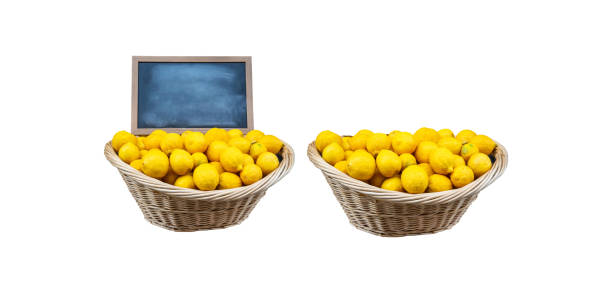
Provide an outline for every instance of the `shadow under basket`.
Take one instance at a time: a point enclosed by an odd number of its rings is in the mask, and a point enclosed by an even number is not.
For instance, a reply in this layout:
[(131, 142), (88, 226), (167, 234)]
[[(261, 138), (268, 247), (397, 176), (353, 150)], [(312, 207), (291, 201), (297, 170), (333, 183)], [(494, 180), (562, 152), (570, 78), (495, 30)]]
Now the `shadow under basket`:
[(441, 192), (414, 194), (392, 191), (376, 187), (353, 178), (338, 170), (322, 159), (313, 142), (308, 147), (307, 154), (312, 163), (321, 170), (352, 225), (359, 229), (379, 236), (392, 237), (427, 234), (442, 231), (450, 228), (457, 223), (470, 205), (477, 197), (480, 191), (497, 179), (504, 171), (507, 165), (508, 156), (506, 150), (502, 145), (498, 144), (492, 154), (493, 164), (489, 171), (471, 183), (461, 188)]
[(280, 163), (278, 168), (258, 181), (250, 185), (232, 189), (205, 191), (183, 188), (171, 185), (146, 175), (122, 161), (112, 147), (109, 141), (105, 146), (104, 152), (107, 159), (119, 172), (144, 215), (145, 219), (153, 224), (169, 230), (178, 231), (194, 231), (224, 228), (241, 223), (249, 215), (260, 199), (264, 196), (267, 189), (285, 176), (293, 166), (294, 160), (293, 149), (285, 143), (280, 153)]

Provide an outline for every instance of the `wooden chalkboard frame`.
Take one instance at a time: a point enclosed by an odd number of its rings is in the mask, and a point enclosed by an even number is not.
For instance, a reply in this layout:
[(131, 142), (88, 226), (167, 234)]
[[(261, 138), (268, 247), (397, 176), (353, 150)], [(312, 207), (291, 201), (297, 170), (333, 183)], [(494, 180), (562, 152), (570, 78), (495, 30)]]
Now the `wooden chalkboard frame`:
[(247, 111), (247, 128), (237, 128), (245, 133), (254, 129), (253, 118), (252, 83), (252, 71), (251, 56), (132, 56), (132, 92), (131, 115), (131, 130), (133, 134), (140, 135), (146, 135), (157, 129), (161, 129), (168, 132), (180, 133), (187, 130), (205, 132), (210, 128), (138, 128), (138, 64), (141, 62), (189, 62), (197, 63), (202, 62), (241, 62), (245, 63)]

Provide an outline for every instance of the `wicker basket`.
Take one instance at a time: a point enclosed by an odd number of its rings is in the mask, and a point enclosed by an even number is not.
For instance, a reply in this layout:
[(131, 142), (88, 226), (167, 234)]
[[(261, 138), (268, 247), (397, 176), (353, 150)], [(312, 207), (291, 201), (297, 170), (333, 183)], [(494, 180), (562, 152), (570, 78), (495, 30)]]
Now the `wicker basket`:
[(307, 153), (309, 158), (315, 166), (321, 170), (336, 197), (352, 224), (359, 229), (379, 236), (394, 237), (425, 234), (446, 230), (456, 224), (469, 206), (476, 198), (479, 192), (498, 178), (504, 171), (507, 165), (507, 153), (504, 147), (498, 143), (493, 153), (495, 160), (491, 169), (485, 174), (464, 187), (447, 191), (433, 193), (411, 194), (386, 190), (373, 186), (351, 177), (343, 173), (323, 160), (316, 148), (314, 141), (309, 145)]
[(116, 167), (143, 213), (146, 220), (155, 225), (174, 231), (192, 231), (218, 229), (238, 224), (246, 219), (257, 203), (264, 195), (267, 189), (286, 175), (292, 167), (294, 162), (294, 154), (292, 149), (286, 142), (281, 152), (282, 159), (278, 168), (254, 184), (238, 188), (224, 190), (202, 191), (177, 187), (147, 176), (124, 162), (119, 158), (109, 142), (105, 146), (105, 156), (112, 165)]

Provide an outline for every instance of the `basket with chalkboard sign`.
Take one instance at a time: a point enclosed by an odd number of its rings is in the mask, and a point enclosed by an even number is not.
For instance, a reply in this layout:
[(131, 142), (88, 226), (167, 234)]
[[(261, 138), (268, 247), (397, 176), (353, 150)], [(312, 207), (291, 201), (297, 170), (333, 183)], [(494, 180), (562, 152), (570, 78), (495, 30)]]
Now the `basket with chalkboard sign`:
[[(158, 136), (152, 136), (154, 131), (166, 133), (162, 138), (183, 137), (172, 133), (182, 133), (198, 137), (194, 133), (199, 131), (201, 138), (210, 129), (234, 129), (233, 134), (242, 134), (253, 130), (253, 119), (251, 81), (251, 57), (133, 57), (132, 100), (132, 134), (120, 131), (105, 147), (105, 157), (119, 172), (147, 220), (153, 224), (173, 231), (193, 231), (223, 228), (237, 224), (245, 219), (270, 187), (284, 177), (290, 170), (294, 161), (294, 153), (289, 145), (277, 139), (275, 150), (269, 155), (275, 163), (274, 168), (267, 168), (257, 157), (257, 168), (248, 153), (251, 141), (257, 144), (260, 140), (248, 140), (245, 156), (253, 170), (265, 170), (253, 181), (248, 176), (242, 177), (242, 163), (237, 161), (241, 168), (224, 172), (221, 162), (208, 163), (208, 159), (195, 166), (195, 155), (192, 163), (193, 173), (177, 177), (179, 173), (173, 164), (175, 153), (178, 159), (181, 152), (190, 155), (196, 154), (189, 147), (200, 147), (202, 152), (209, 146), (188, 145), (185, 137), (185, 149), (172, 149), (163, 143), (150, 147)], [(220, 179), (216, 182), (224, 189), (200, 189), (211, 180), (195, 174), (201, 169), (211, 169), (215, 163)], [(148, 176), (147, 171), (158, 172), (155, 166), (147, 169), (147, 160), (154, 162), (152, 152), (166, 159), (166, 173), (159, 173), (160, 177)], [(233, 178), (238, 178), (238, 185), (231, 186)], [(175, 173), (172, 181), (168, 181), (171, 173)], [(201, 186), (198, 181), (199, 177), (204, 178)], [(228, 148), (237, 148), (230, 142)], [(150, 135), (139, 138), (134, 135)], [(139, 159), (142, 153), (146, 159)], [(204, 152), (211, 157), (215, 154)]]

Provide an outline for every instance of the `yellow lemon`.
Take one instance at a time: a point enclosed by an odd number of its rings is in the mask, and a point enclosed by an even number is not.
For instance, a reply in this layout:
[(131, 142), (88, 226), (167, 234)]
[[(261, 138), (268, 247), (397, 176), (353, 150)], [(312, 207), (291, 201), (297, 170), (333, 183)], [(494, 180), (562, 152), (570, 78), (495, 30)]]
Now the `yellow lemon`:
[(164, 136), (168, 133), (167, 132), (161, 129), (157, 129), (153, 131), (149, 134), (152, 135), (159, 135)]
[(467, 143), (462, 146), (460, 153), (463, 159), (467, 161), (473, 155), (480, 152), (477, 146), (471, 143)]
[(416, 165), (417, 163), (416, 159), (413, 155), (408, 153), (404, 153), (399, 156), (402, 166), (401, 170), (403, 170), (407, 167), (411, 165)]
[(229, 146), (233, 146), (237, 148), (243, 153), (249, 153), (250, 148), (251, 146), (251, 142), (247, 139), (240, 136), (241, 137), (234, 137), (229, 140), (228, 144)]
[(258, 130), (250, 130), (245, 136), (249, 141), (254, 142), (261, 137), (265, 135), (262, 131)]
[(400, 192), (404, 190), (403, 189), (400, 176), (394, 176), (390, 178), (386, 178), (382, 183), (380, 187), (387, 190), (398, 191)]
[(217, 185), (219, 184), (219, 180), (220, 174), (214, 166), (210, 164), (202, 164), (195, 169), (193, 173), (193, 180), (195, 185), (201, 190), (212, 190), (216, 189)]
[(322, 153), (322, 156), (325, 161), (332, 165), (334, 165), (338, 162), (344, 160), (344, 151), (342, 147), (338, 143), (334, 142), (325, 147)]
[(456, 136), (457, 139), (461, 141), (462, 144), (464, 144), (468, 142), (472, 137), (476, 136), (476, 133), (471, 130), (467, 129), (463, 129), (465, 130), (461, 130)]
[(419, 144), (416, 150), (415, 155), (416, 158), (419, 163), (428, 163), (431, 152), (438, 148), (437, 144), (431, 141), (424, 141), (420, 143)]
[(454, 133), (449, 129), (442, 129), (437, 131), (440, 136), (440, 138), (447, 137), (454, 137)]
[(431, 192), (438, 192), (443, 191), (450, 190), (452, 189), (452, 185), (451, 180), (447, 177), (443, 175), (438, 174), (434, 174), (430, 176), (429, 175), (428, 191)]
[(212, 141), (208, 147), (207, 152), (206, 154), (209, 161), (219, 161), (221, 153), (227, 148), (229, 147), (226, 142), (218, 140), (216, 141)]
[(492, 153), (496, 146), (496, 144), (492, 139), (485, 135), (477, 135), (473, 137), (472, 137), (469, 142), (475, 145), (481, 153), (488, 155)]
[(276, 137), (272, 135), (265, 135), (261, 137), (256, 141), (266, 146), (267, 152), (271, 152), (275, 154), (279, 153), (283, 146), (283, 142), (279, 139)]
[(240, 174), (240, 178), (242, 181), (244, 185), (248, 185), (252, 184), (256, 182), (262, 178), (262, 171), (260, 167), (254, 164), (249, 164), (251, 165), (246, 165), (243, 169)]
[(317, 136), (315, 141), (315, 145), (318, 151), (322, 152), (325, 147), (330, 144), (335, 142), (339, 144), (340, 145), (342, 145), (342, 139), (339, 135), (328, 130), (327, 130), (320, 132)]
[(352, 137), (350, 137), (349, 142), (350, 148), (353, 152), (354, 151), (361, 149), (366, 149), (367, 140), (369, 136), (370, 135), (360, 134), (361, 135), (356, 135)]
[(270, 152), (266, 152), (262, 154), (261, 154), (256, 161), (256, 165), (257, 165), (261, 168), (264, 175), (264, 176), (270, 173), (276, 169), (279, 165), (279, 161), (276, 155)]
[(192, 170), (194, 165), (192, 156), (186, 151), (182, 149), (176, 149), (172, 151), (169, 159), (171, 168), (175, 174), (180, 175), (184, 175), (188, 173)]
[(454, 187), (459, 188), (464, 186), (470, 183), (474, 180), (474, 175), (473, 170), (466, 166), (460, 166), (454, 170), (450, 177), (452, 183)]
[(359, 135), (363, 135), (370, 136), (374, 134), (375, 133), (367, 129), (361, 129), (363, 130), (359, 130), (355, 135), (355, 136)]
[(394, 130), (392, 131), (388, 134), (388, 135), (391, 140), (393, 140), (393, 137), (397, 134), (402, 132), (398, 130)]
[(237, 175), (233, 173), (227, 172), (223, 172), (219, 177), (219, 189), (228, 189), (240, 187), (242, 186), (242, 182), (240, 177)]
[(232, 129), (227, 132), (230, 139), (236, 137), (243, 137), (243, 134), (241, 130), (239, 129)]
[(184, 131), (184, 132), (180, 134), (183, 139), (184, 140), (189, 133), (193, 133), (191, 132), (193, 131), (188, 130)]
[(416, 165), (412, 165), (407, 167), (401, 174), (401, 182), (403, 187), (406, 192), (414, 194), (423, 193), (427, 189), (429, 180), (426, 171), (422, 168), (421, 168)]
[(140, 150), (145, 150), (145, 145), (144, 140), (145, 142), (146, 137), (139, 136), (138, 138), (137, 136), (137, 145)]
[(482, 153), (479, 153), (472, 155), (468, 161), (467, 166), (472, 169), (476, 178), (477, 178), (484, 174), (489, 170), (491, 169), (492, 165), (490, 158), (486, 155)]
[(169, 162), (168, 158), (166, 154), (157, 149), (151, 149), (146, 155), (143, 159), (143, 173), (151, 177), (159, 179), (163, 178), (167, 174), (169, 167)]
[(352, 150), (349, 150), (345, 151), (345, 159), (348, 160), (348, 159), (353, 153), (353, 151)]
[(397, 154), (389, 150), (381, 150), (376, 158), (376, 164), (379, 172), (385, 177), (391, 177), (399, 173), (400, 169), (401, 171), (402, 164), (401, 160)]
[(146, 137), (144, 141), (145, 147), (145, 149), (149, 150), (154, 149), (160, 149), (160, 145), (161, 141), (165, 136), (167, 134), (165, 131), (161, 130), (163, 132), (155, 132), (158, 130), (154, 131)]
[(207, 142), (211, 143), (214, 141), (221, 141), (226, 142), (229, 140), (229, 136), (226, 130), (225, 129), (215, 128), (211, 128), (206, 132), (205, 137)]
[(192, 154), (197, 152), (201, 152), (202, 153), (206, 150), (208, 146), (208, 142), (207, 142), (203, 133), (199, 132), (191, 132), (185, 135), (184, 136), (184, 146), (187, 151)]
[(267, 152), (267, 149), (263, 144), (259, 143), (255, 143), (251, 144), (249, 153), (252, 158), (256, 160), (261, 154)]
[(120, 148), (126, 143), (130, 142), (136, 145), (138, 144), (138, 140), (135, 136), (128, 132), (124, 131), (118, 131), (113, 137), (111, 143), (112, 146), (115, 151), (119, 151)]
[(206, 156), (201, 152), (196, 152), (191, 155), (193, 162), (193, 168), (195, 168), (200, 165), (206, 163), (208, 163), (208, 160)]
[(183, 147), (183, 141), (180, 135), (176, 133), (169, 133), (163, 137), (160, 143), (160, 147), (162, 151), (168, 155), (175, 149), (182, 149)]
[(430, 176), (434, 174), (432, 167), (427, 163), (423, 163), (416, 165), (421, 168), (426, 172), (428, 176)]
[(369, 181), (370, 184), (377, 187), (381, 187), (381, 186), (383, 182), (386, 178), (381, 174), (377, 171), (376, 171), (373, 176)]
[(342, 147), (346, 152), (346, 150), (350, 150), (350, 137), (342, 137)]
[(184, 188), (195, 189), (195, 185), (194, 182), (193, 177), (191, 174), (187, 174), (185, 175), (179, 176), (175, 181), (174, 185), (180, 187)]
[(255, 164), (255, 162), (253, 158), (250, 155), (246, 154), (242, 154), (243, 162), (243, 166), (246, 166), (250, 164)]
[(143, 161), (142, 159), (138, 159), (131, 162), (130, 165), (131, 166), (137, 170), (141, 171), (142, 172)]
[(137, 144), (135, 144), (131, 142), (127, 142), (120, 147), (118, 155), (121, 160), (129, 164), (133, 161), (139, 159), (140, 157), (140, 151), (136, 145)]
[(334, 167), (340, 171), (346, 174), (348, 174), (347, 171), (347, 161), (345, 160), (341, 161), (340, 161), (335, 164)]
[(166, 183), (171, 185), (175, 185), (174, 184), (178, 176), (173, 172), (171, 168), (170, 168), (166, 174), (161, 180)]
[(423, 127), (422, 127), (415, 132), (414, 137), (416, 139), (417, 143), (418, 144), (424, 141), (430, 141), (435, 143), (439, 140), (440, 136), (438, 132), (431, 128)]
[(220, 162), (216, 161), (214, 162), (210, 162), (209, 164), (215, 168), (217, 170), (218, 174), (220, 174), (224, 172), (225, 172), (225, 171), (222, 166)]
[(237, 147), (229, 147), (221, 152), (220, 157), (220, 162), (223, 167), (223, 169), (229, 172), (238, 172), (242, 170), (244, 161), (243, 154)]
[(357, 179), (362, 180), (367, 180), (371, 179), (374, 174), (376, 170), (376, 163), (374, 158), (371, 154), (364, 150), (357, 150), (347, 159), (347, 171), (350, 176)]
[(434, 172), (440, 174), (444, 175), (452, 173), (454, 166), (455, 162), (455, 158), (453, 154), (448, 149), (439, 147), (430, 153), (429, 162)]
[(414, 139), (413, 135), (407, 132), (399, 132), (394, 135), (391, 140), (392, 147), (395, 152), (400, 155), (407, 153), (413, 153), (417, 146), (416, 140)]
[(462, 144), (458, 139), (451, 137), (441, 137), (438, 142), (438, 146), (444, 148), (448, 149), (452, 153), (456, 155), (459, 154), (462, 146)]
[(466, 165), (465, 161), (461, 156), (457, 155), (453, 155), (454, 159), (454, 160), (453, 168), (456, 168), (460, 166), (464, 166)]
[(385, 149), (389, 150), (391, 147), (391, 140), (386, 134), (380, 133), (376, 133), (370, 136), (369, 136), (366, 143), (366, 147), (368, 151), (369, 152), (373, 155), (377, 155), (381, 150)]

